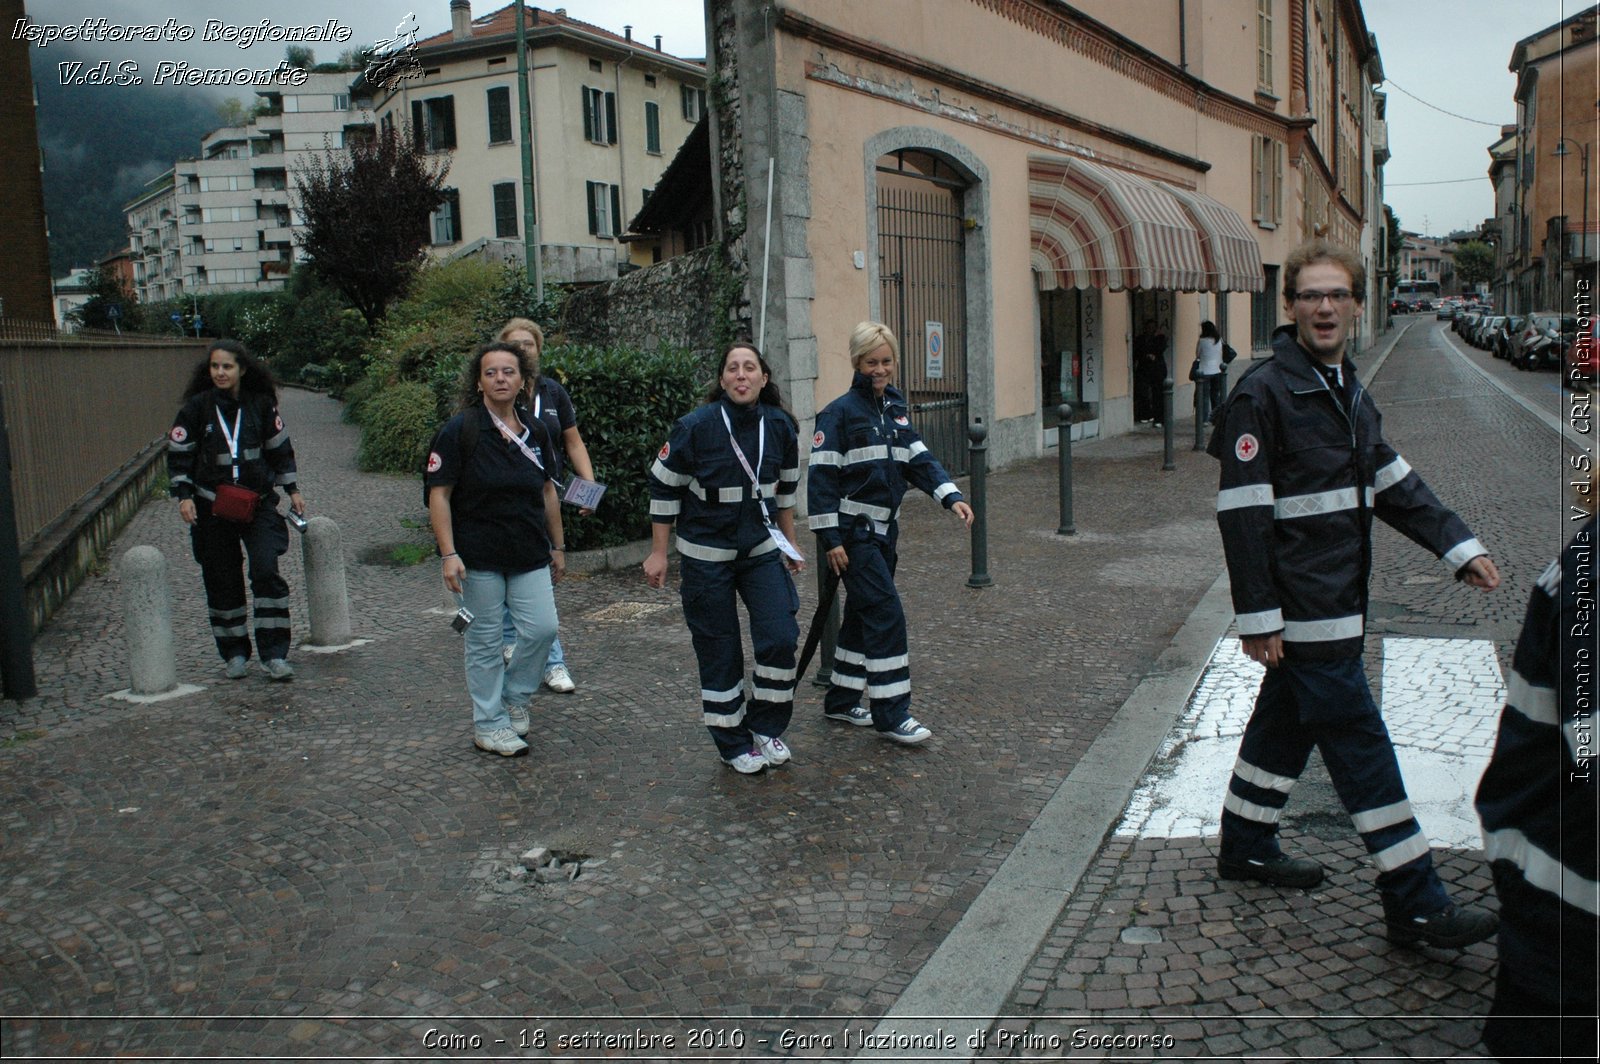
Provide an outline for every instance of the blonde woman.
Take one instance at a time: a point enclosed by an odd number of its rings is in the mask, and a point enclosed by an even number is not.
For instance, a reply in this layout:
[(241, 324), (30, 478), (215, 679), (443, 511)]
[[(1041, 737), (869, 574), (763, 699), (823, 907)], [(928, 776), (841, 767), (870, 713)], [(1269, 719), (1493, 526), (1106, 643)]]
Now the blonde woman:
[[(540, 372), (544, 332), (535, 322), (521, 317), (509, 319), (495, 339), (522, 344), (528, 354), (533, 374), (525, 384), (523, 404), (532, 418), (542, 423), (552, 445), (555, 467), (551, 474), (559, 481), (565, 479), (567, 468), (586, 480), (595, 480), (594, 472), (586, 446), (578, 429), (576, 412), (570, 397), (561, 384)], [(575, 692), (575, 683), (566, 664), (559, 634), (552, 644), (542, 669), (542, 681), (547, 688), (560, 693)], [(502, 656), (508, 663), (517, 637), (508, 615), (503, 634)], [(587, 516), (593, 511), (582, 509), (579, 514)]]
[(855, 374), (850, 390), (818, 414), (809, 467), (809, 524), (818, 538), (831, 573), (845, 584), (846, 597), (824, 714), (830, 719), (875, 728), (884, 739), (908, 745), (927, 741), (932, 732), (910, 714), (910, 683), (905, 616), (893, 579), (897, 563), (898, 511), (908, 483), (928, 493), (970, 527), (974, 515), (951, 479), (910, 424), (906, 399), (893, 385), (899, 345), (887, 325), (864, 321), (851, 332), (849, 351)]

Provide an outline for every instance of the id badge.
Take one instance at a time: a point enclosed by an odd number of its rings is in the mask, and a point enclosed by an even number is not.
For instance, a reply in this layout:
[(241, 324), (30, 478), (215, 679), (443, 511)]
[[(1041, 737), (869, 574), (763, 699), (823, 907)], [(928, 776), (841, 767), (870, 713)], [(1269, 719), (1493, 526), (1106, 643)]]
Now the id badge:
[(772, 524), (767, 524), (767, 532), (782, 554), (796, 562), (803, 562), (804, 558), (778, 527)]

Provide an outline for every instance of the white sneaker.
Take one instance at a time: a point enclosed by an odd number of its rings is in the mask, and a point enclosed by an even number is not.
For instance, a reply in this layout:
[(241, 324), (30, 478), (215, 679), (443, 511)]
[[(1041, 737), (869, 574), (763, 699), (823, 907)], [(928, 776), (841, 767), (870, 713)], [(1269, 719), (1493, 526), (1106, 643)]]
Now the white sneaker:
[(474, 743), (480, 749), (509, 757), (516, 756), (527, 752), (529, 746), (510, 728), (504, 727), (487, 734), (475, 734)]
[(504, 666), (509, 666), (512, 660), (514, 652), (514, 644), (507, 644), (502, 647), (501, 654)]
[(768, 765), (775, 766), (782, 765), (791, 759), (791, 751), (780, 738), (764, 736), (758, 733), (752, 733), (756, 748)]
[(227, 660), (225, 667), (225, 675), (230, 679), (244, 679), (248, 673), (248, 666), (247, 659), (243, 656), (235, 656)]
[(545, 672), (543, 679), (544, 684), (552, 690), (559, 693), (570, 693), (575, 691), (575, 684), (566, 666), (557, 664)]
[(752, 774), (760, 772), (769, 764), (759, 749), (753, 749), (730, 759), (726, 759), (726, 763), (741, 774)]
[(294, 675), (294, 671), (291, 665), (285, 660), (280, 658), (265, 660), (263, 667), (270, 680), (280, 682), (292, 680)]
[(512, 727), (517, 736), (525, 736), (529, 733), (531, 721), (529, 709), (526, 705), (509, 707), (508, 712)]

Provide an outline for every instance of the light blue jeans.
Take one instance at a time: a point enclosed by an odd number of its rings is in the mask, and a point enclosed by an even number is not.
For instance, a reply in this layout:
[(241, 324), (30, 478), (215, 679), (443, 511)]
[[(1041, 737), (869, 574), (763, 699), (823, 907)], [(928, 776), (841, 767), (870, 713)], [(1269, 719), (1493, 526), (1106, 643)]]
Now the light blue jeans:
[[(511, 725), (507, 707), (526, 702), (537, 689), (542, 678), (541, 666), (558, 629), (549, 567), (518, 573), (468, 570), (463, 578), (462, 603), (475, 617), (464, 634), (465, 675), (473, 708), (474, 730), (482, 736)], [(516, 632), (515, 652), (510, 667), (504, 664), (501, 652), (502, 627), (508, 617)]]
[[(558, 634), (551, 644), (549, 652), (541, 670), (541, 677), (551, 669), (559, 665), (564, 665), (564, 651)], [(502, 646), (514, 646), (517, 639), (516, 628), (509, 614), (505, 618), (502, 636)]]

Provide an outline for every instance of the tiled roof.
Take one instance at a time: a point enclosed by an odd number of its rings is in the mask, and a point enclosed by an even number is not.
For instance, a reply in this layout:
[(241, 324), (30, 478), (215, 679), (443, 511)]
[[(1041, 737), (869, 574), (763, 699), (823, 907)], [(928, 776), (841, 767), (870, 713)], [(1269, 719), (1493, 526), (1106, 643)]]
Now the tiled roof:
[[(663, 52), (658, 52), (640, 39), (630, 39), (599, 26), (573, 18), (560, 12), (528, 6), (525, 24), (529, 30), (552, 26), (565, 26), (641, 52), (664, 56), (686, 62), (701, 62), (697, 59), (688, 60)], [(471, 23), (473, 38), (488, 37), (514, 33), (516, 28), (516, 4), (510, 4), (494, 12), (474, 18)], [(455, 43), (452, 29), (417, 42), (420, 50)]]

